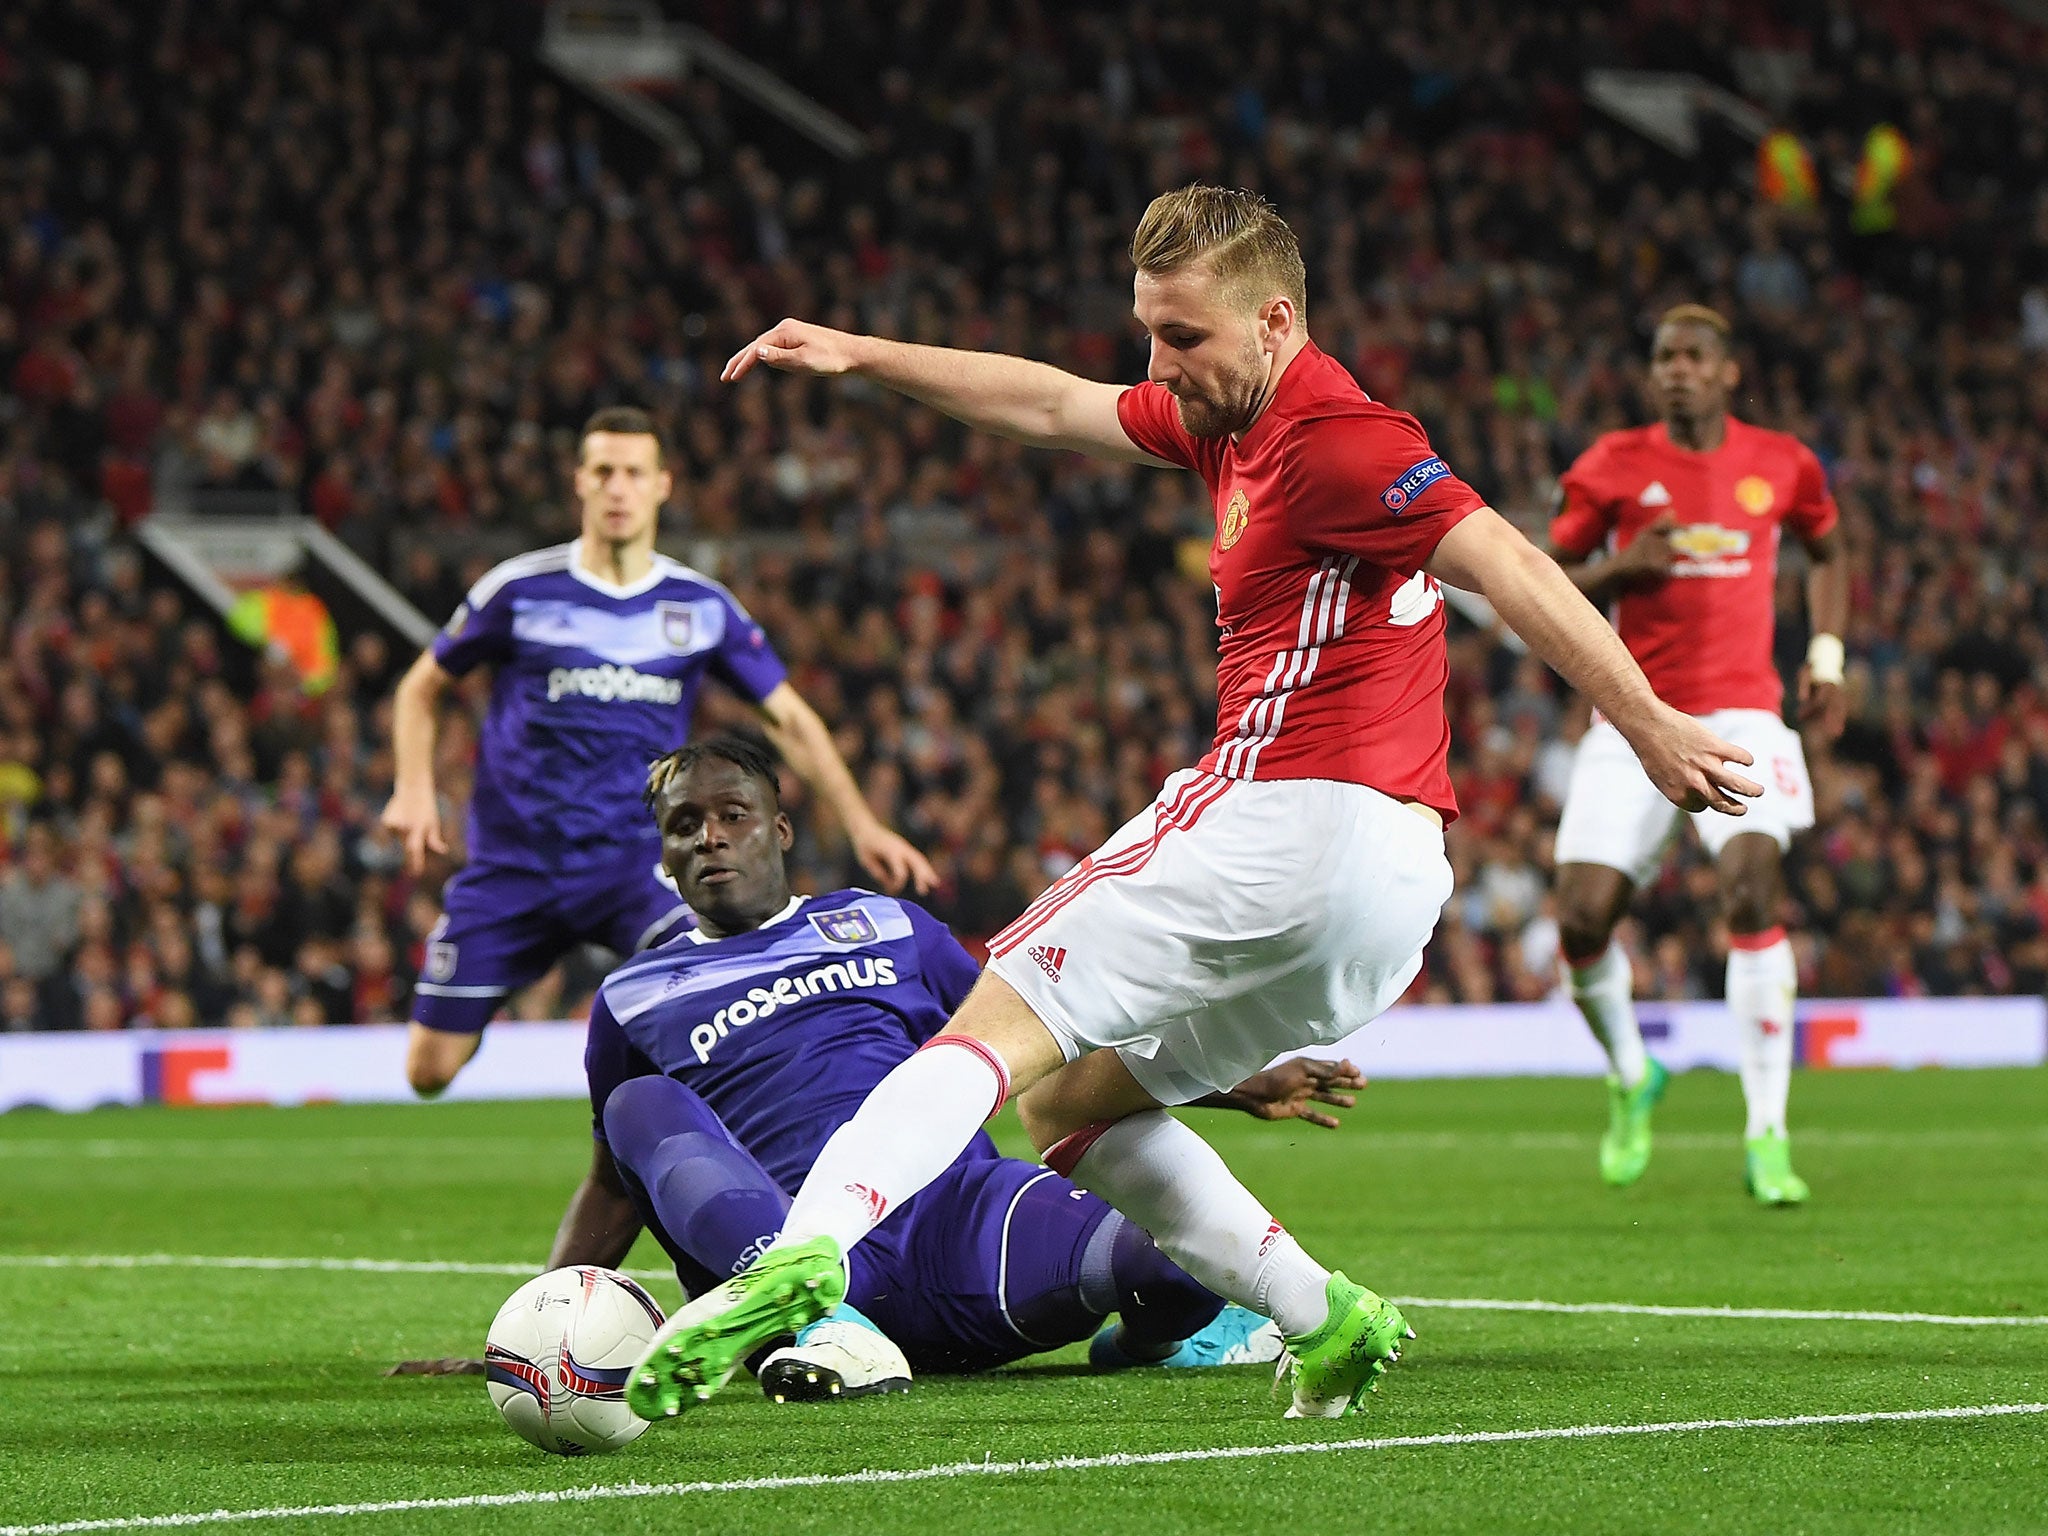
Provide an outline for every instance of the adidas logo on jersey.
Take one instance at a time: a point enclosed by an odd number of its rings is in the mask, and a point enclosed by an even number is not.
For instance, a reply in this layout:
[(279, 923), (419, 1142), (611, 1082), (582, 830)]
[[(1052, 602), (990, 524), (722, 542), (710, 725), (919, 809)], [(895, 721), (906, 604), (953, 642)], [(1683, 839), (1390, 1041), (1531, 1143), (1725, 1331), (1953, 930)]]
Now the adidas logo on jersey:
[(1064, 947), (1034, 946), (1026, 951), (1032, 960), (1052, 981), (1057, 982), (1061, 979), (1061, 970), (1067, 952)]
[(1654, 481), (1639, 494), (1639, 505), (1646, 507), (1659, 507), (1671, 505), (1671, 495), (1660, 481)]
[(606, 664), (597, 667), (555, 668), (548, 673), (548, 701), (554, 702), (569, 694), (606, 702), (641, 702), (672, 706), (681, 703), (683, 685), (679, 679), (641, 672), (632, 666)]

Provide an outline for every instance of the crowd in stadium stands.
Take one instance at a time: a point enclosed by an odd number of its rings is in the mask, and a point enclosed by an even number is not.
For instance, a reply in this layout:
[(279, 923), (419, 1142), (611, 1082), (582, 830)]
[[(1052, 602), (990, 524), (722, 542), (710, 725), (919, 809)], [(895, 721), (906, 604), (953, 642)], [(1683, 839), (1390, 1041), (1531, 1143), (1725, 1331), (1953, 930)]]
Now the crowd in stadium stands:
[[(1561, 468), (1599, 432), (1639, 420), (1648, 318), (1678, 299), (1711, 301), (1735, 318), (1747, 377), (1741, 412), (1811, 442), (1830, 470), (1855, 564), (1851, 729), (1816, 769), (1821, 821), (1788, 866), (1805, 993), (1827, 995), (2041, 991), (2048, 977), (2048, 523), (2048, 102), (2042, 36), (1974, 3), (1513, 6), (1501, 0), (1100, 6), (865, 0), (708, 4), (699, 18), (870, 133), (871, 154), (840, 164), (695, 76), (674, 101), (702, 164), (669, 164), (534, 67), (538, 11), (495, 15), (489, 37), (413, 0), (357, 4), (15, 0), (0, 20), (0, 1029), (402, 1019), (436, 890), (407, 880), (375, 817), (389, 784), (387, 692), (407, 658), (376, 634), (357, 634), (316, 698), (149, 575), (126, 529), (157, 500), (223, 490), (278, 493), (355, 545), (436, 621), (493, 560), (574, 534), (563, 469), (584, 415), (616, 400), (652, 407), (674, 442), (680, 547), (715, 547), (885, 814), (934, 854), (948, 882), (932, 905), (965, 934), (988, 934), (1204, 748), (1213, 712), (1213, 613), (1202, 562), (1210, 516), (1193, 478), (1024, 453), (857, 386), (715, 379), (733, 347), (784, 312), (925, 341), (1028, 353), (1103, 379), (1142, 374), (1121, 245), (1151, 193), (1196, 177), (1260, 186), (1304, 237), (1313, 335), (1376, 395), (1418, 413), (1457, 470), (1536, 533)], [(1584, 712), (1543, 669), (1459, 620), (1452, 639), (1457, 888), (1416, 995), (1463, 1001), (1542, 997), (1555, 985), (1548, 842)], [(1674, 158), (1590, 109), (1579, 80), (1600, 63), (1685, 68), (1738, 84), (1737, 54), (1761, 46), (1810, 58), (1777, 107), (1817, 169), (1815, 206), (1761, 196), (1740, 154)], [(1721, 973), (1710, 874), (1691, 853), (1648, 893), (1626, 933), (1646, 996), (1713, 995)], [(1891, 122), (1911, 155), (1874, 226), (1847, 197), (1867, 133)], [(440, 779), (460, 812), (480, 682), (458, 690), (440, 746)], [(829, 826), (810, 827), (798, 854), (814, 887), (848, 876)], [(1796, 569), (1785, 571), (1780, 653), (1788, 674), (1806, 645)], [(517, 1003), (537, 1016), (575, 1005), (573, 974)]]

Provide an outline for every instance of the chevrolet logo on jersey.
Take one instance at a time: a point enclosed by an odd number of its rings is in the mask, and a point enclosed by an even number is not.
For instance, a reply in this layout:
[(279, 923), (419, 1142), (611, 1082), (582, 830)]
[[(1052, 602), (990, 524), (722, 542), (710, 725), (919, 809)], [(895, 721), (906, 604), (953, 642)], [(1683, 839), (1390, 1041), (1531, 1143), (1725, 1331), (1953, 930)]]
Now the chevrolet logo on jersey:
[(1748, 531), (1727, 528), (1717, 524), (1696, 524), (1675, 528), (1670, 535), (1670, 543), (1675, 553), (1684, 558), (1701, 561), (1746, 555), (1751, 544)]

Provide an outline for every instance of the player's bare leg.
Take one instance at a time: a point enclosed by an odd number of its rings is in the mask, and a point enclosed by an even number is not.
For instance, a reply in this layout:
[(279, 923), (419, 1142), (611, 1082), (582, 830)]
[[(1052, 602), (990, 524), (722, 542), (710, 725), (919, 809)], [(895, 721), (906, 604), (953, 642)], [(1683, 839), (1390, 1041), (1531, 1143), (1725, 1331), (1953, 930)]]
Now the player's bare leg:
[(1610, 1120), (1599, 1151), (1602, 1179), (1618, 1187), (1633, 1183), (1646, 1170), (1651, 1152), (1650, 1117), (1667, 1081), (1664, 1069), (1646, 1055), (1633, 1002), (1630, 960), (1612, 938), (1634, 895), (1634, 884), (1624, 872), (1601, 863), (1571, 862), (1559, 866), (1556, 892), (1562, 956), (1572, 998), (1609, 1057)]
[(1766, 1205), (1800, 1204), (1808, 1198), (1808, 1186), (1790, 1167), (1786, 1120), (1793, 1052), (1797, 970), (1792, 947), (1778, 917), (1782, 884), (1782, 856), (1775, 838), (1748, 832), (1729, 840), (1718, 861), (1722, 902), (1731, 937), (1726, 976), (1726, 1000), (1740, 1030), (1742, 1083), (1746, 1107), (1746, 1182), (1754, 1198)]

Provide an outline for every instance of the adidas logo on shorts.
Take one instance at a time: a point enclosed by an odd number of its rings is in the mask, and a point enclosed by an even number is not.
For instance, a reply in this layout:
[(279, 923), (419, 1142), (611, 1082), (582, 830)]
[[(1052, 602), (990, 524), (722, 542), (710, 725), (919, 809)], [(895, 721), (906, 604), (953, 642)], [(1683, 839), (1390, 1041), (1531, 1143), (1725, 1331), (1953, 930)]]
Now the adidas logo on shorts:
[(1027, 951), (1030, 958), (1052, 981), (1057, 982), (1061, 979), (1061, 970), (1067, 952), (1064, 947), (1034, 946)]

